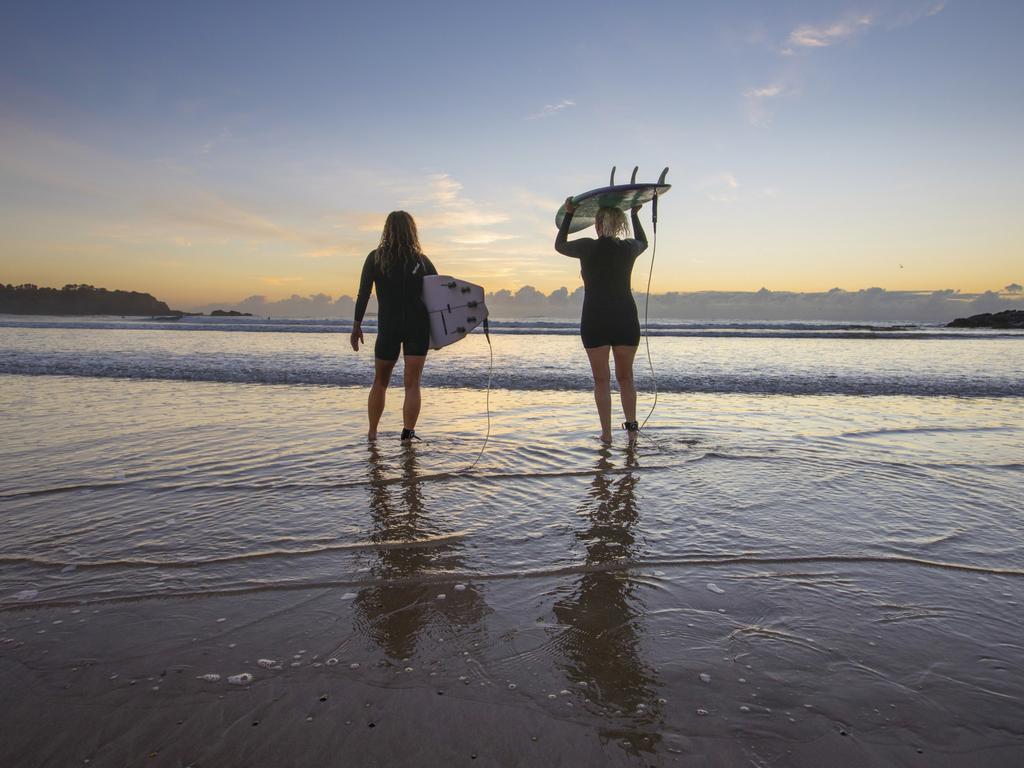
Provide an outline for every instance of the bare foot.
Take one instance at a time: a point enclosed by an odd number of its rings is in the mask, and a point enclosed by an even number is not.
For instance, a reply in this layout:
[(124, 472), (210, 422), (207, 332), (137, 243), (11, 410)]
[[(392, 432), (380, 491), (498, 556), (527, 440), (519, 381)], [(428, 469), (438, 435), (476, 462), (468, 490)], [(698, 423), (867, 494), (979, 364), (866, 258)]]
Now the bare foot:
[(377, 435), (376, 431), (369, 431), (367, 435), (367, 441), (372, 442), (376, 440)]
[(600, 439), (603, 443), (608, 444), (612, 444), (612, 436), (610, 432), (606, 433), (601, 433)]

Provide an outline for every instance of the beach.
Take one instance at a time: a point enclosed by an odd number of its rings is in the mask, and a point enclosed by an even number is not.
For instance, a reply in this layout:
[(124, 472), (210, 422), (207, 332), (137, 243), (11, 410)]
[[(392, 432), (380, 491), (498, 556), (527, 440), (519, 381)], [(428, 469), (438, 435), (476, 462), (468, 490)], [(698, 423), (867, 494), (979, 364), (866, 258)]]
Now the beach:
[[(428, 768), (454, 766), (513, 768), (1020, 768), (1024, 763), (1024, 200), (1023, 3), (933, 0), (603, 4), (513, 3), (64, 3), (5, 3), (0, 55), (0, 768)], [(383, 377), (397, 359), (379, 425)]]
[[(193, 331), (10, 322), (0, 329), (0, 515), (6, 532), (0, 547), (0, 763), (7, 765), (796, 765), (1016, 766), (1024, 755), (1021, 512), (1024, 395), (1019, 391), (1020, 336), (943, 336), (929, 328), (905, 338), (859, 338), (853, 330), (693, 329), (652, 338), (654, 369), (662, 386), (652, 418), (634, 448), (617, 432), (612, 447), (601, 446), (578, 338), (532, 327), (492, 335), (496, 361), (488, 394), (488, 346), (480, 333), (429, 361), (419, 444), (398, 444), (400, 390), (393, 390), (376, 445), (364, 441), (368, 358), (344, 353), (339, 329), (243, 331), (241, 323)], [(654, 404), (651, 383), (640, 377), (642, 417)]]

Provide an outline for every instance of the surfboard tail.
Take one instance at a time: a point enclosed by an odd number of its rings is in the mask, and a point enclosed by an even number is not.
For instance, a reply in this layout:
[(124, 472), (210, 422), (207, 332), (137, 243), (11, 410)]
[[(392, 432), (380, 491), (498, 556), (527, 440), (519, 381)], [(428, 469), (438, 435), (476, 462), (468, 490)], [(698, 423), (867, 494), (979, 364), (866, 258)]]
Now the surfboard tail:
[(486, 320), (489, 315), (485, 302), (485, 292), (483, 287), (448, 275), (424, 276), (422, 298), (427, 309), (430, 322), (431, 348), (437, 350), (459, 341)]

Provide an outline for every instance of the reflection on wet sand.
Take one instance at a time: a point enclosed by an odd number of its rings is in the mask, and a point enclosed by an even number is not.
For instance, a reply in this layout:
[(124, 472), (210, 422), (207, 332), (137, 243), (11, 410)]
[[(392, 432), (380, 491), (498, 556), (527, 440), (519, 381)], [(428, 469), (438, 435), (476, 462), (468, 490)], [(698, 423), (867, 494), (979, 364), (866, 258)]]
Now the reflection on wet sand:
[(462, 544), (428, 514), (424, 506), (422, 480), (418, 473), (416, 446), (403, 447), (397, 462), (399, 477), (389, 477), (389, 465), (375, 444), (369, 447), (370, 511), (372, 529), (368, 538), (378, 545), (373, 551), (376, 562), (369, 567), (375, 583), (358, 591), (355, 601), (357, 625), (393, 659), (405, 659), (414, 655), (419, 639), (434, 625), (448, 627), (478, 623), (488, 610), (479, 590), (471, 589), (460, 592), (458, 600), (438, 600), (438, 595), (453, 587), (452, 582), (438, 581), (437, 576), (464, 569), (460, 556)]
[(579, 515), (587, 522), (575, 535), (586, 549), (585, 562), (589, 569), (580, 576), (571, 595), (556, 602), (552, 611), (563, 628), (559, 645), (564, 657), (564, 671), (571, 682), (583, 690), (594, 711), (603, 718), (597, 729), (602, 742), (615, 741), (632, 754), (656, 751), (662, 709), (657, 690), (659, 684), (654, 671), (643, 659), (643, 648), (645, 607), (637, 591), (637, 586), (626, 570), (607, 568), (617, 561), (627, 562), (636, 556), (637, 544), (633, 531), (639, 517), (635, 493), (640, 474), (628, 470), (638, 466), (635, 447), (626, 449), (625, 472), (614, 472), (609, 448), (600, 451), (596, 467), (597, 471)]

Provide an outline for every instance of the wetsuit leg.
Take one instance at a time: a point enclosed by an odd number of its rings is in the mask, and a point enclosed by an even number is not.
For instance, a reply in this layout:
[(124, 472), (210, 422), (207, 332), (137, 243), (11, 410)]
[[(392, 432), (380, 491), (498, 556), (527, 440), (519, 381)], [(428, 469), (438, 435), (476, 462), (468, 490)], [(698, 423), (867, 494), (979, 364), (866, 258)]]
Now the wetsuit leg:
[(617, 326), (613, 335), (613, 340), (610, 342), (612, 346), (632, 346), (634, 347), (639, 345), (641, 335), (639, 322), (635, 310), (628, 312), (624, 312), (617, 323)]
[(375, 357), (382, 360), (397, 361), (402, 343), (402, 336), (398, 331), (400, 327), (396, 328), (394, 324), (385, 322), (378, 316), (378, 331), (375, 344)]
[(598, 313), (592, 310), (592, 308), (585, 305), (582, 313), (580, 330), (584, 348), (589, 349), (609, 345), (609, 343), (606, 339), (605, 319)]
[(631, 304), (611, 304), (597, 311), (592, 307), (585, 306), (581, 322), (581, 331), (584, 347), (590, 349), (601, 346), (635, 346), (639, 344), (640, 336), (640, 328), (635, 305)]
[(429, 348), (430, 336), (429, 319), (425, 311), (420, 315), (410, 319), (406, 324), (402, 340), (403, 354), (410, 356), (423, 356), (427, 354)]

